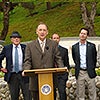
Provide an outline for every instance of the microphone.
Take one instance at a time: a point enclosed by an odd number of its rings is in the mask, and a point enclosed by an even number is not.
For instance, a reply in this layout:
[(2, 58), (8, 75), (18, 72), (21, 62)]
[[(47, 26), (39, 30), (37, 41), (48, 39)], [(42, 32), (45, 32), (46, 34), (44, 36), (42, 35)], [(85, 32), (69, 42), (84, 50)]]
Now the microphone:
[(46, 47), (45, 45), (46, 50), (50, 49), (49, 48), (48, 44)]

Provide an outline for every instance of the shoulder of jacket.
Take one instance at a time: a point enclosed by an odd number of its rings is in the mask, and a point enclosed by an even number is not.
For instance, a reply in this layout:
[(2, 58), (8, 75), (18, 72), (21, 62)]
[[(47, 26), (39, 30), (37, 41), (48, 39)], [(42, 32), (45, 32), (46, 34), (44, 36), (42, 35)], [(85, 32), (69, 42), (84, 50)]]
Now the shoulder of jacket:
[(79, 42), (75, 43), (71, 46), (73, 47), (74, 46), (79, 45)]
[(9, 45), (5, 45), (4, 48), (8, 48), (14, 45), (10, 44)]
[(59, 44), (59, 48), (63, 49), (64, 50), (68, 50), (68, 49), (60, 45)]
[(95, 44), (91, 42), (87, 41), (87, 45), (88, 44), (95, 46)]
[(25, 44), (20, 44), (20, 45), (25, 47), (27, 45)]
[(32, 41), (27, 43), (26, 45), (33, 45), (34, 44), (36, 40), (34, 40)]

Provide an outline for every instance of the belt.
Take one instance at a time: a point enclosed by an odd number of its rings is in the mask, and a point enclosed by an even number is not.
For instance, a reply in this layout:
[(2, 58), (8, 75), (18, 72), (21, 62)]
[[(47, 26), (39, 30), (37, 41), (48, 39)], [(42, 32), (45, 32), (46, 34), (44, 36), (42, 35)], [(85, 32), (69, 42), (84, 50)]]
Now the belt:
[(87, 71), (87, 69), (84, 69), (80, 68), (80, 70), (85, 71)]
[(21, 74), (23, 72), (21, 71), (17, 72), (19, 73), (13, 72), (11, 73), (13, 74)]

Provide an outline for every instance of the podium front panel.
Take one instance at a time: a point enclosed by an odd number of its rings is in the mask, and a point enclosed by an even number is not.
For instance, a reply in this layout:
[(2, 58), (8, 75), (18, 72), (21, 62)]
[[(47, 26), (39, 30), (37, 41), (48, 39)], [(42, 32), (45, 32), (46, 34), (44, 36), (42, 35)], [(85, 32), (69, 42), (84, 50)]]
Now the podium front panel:
[(53, 74), (51, 73), (43, 73), (45, 74), (41, 73), (43, 74), (38, 74), (38, 78), (39, 90), (39, 100), (54, 100), (54, 95), (53, 82)]
[(57, 73), (68, 72), (67, 68), (66, 67), (64, 68), (55, 68), (41, 69), (28, 70), (24, 70), (24, 72), (26, 76), (30, 76), (30, 77), (34, 75), (32, 74), (38, 74), (38, 81), (39, 95), (39, 100), (54, 100), (54, 96), (53, 81), (53, 73)]

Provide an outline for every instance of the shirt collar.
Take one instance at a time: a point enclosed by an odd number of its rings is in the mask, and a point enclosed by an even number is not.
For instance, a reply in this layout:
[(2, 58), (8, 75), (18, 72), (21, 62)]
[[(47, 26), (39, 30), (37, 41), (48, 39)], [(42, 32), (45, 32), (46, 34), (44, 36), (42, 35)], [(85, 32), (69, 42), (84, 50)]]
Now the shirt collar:
[(81, 44), (81, 42), (79, 42), (80, 47), (82, 45), (86, 45), (88, 43), (86, 42), (83, 44)]
[[(13, 47), (16, 47), (15, 43), (14, 45), (13, 43)], [(17, 47), (19, 48), (20, 47), (20, 43)]]
[(46, 39), (43, 40), (45, 41), (42, 41), (38, 38), (39, 43), (41, 44), (42, 43), (46, 43)]

